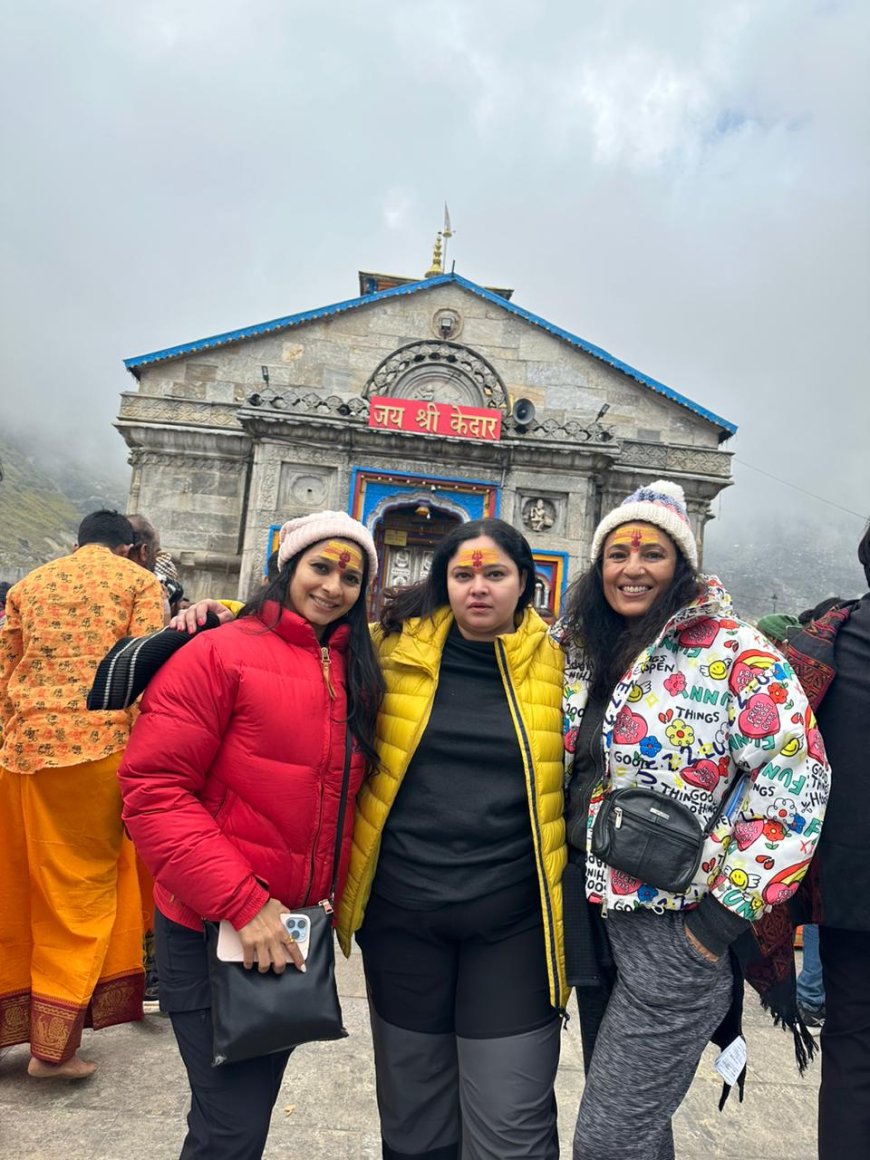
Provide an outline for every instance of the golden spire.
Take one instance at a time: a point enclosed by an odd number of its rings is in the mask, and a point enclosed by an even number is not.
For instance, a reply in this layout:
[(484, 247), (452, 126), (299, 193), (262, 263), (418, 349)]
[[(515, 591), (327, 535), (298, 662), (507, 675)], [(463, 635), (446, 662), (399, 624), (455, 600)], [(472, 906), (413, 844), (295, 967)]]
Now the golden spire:
[(433, 251), (432, 264), (430, 268), (426, 273), (425, 277), (428, 278), (443, 274), (442, 251), (442, 237), (440, 232), (437, 233)]

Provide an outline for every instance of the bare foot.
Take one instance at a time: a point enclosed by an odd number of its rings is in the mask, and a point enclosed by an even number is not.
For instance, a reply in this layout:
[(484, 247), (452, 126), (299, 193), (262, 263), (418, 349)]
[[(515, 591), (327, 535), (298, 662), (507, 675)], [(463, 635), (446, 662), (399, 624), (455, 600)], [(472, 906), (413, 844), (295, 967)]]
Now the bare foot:
[(96, 1069), (96, 1064), (82, 1059), (77, 1054), (68, 1060), (59, 1064), (50, 1063), (32, 1056), (28, 1065), (28, 1073), (31, 1077), (38, 1078), (74, 1080), (86, 1079), (92, 1075)]

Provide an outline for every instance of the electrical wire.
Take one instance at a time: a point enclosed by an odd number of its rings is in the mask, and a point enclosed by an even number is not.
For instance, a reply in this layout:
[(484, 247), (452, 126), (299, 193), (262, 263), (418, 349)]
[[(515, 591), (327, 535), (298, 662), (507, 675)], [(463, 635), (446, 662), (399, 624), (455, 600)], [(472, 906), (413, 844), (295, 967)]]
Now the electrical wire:
[(784, 485), (848, 514), (855, 516), (864, 521), (868, 520), (869, 516), (847, 508), (828, 499), (779, 477), (770, 472), (755, 466), (735, 456), (734, 461)]

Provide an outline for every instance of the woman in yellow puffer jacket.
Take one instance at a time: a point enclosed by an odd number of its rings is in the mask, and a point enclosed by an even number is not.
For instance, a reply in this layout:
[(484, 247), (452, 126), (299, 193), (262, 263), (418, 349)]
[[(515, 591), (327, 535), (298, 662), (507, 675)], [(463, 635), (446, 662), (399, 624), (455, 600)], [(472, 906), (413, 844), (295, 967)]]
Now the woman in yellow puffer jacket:
[(563, 960), (561, 878), (566, 859), (562, 785), (562, 654), (549, 637), (546, 624), (529, 606), (534, 587), (534, 562), (527, 541), (502, 520), (484, 519), (458, 526), (438, 545), (427, 580), (393, 592), (374, 636), (387, 687), (377, 729), (378, 769), (360, 791), (349, 874), (337, 930), (345, 954), (355, 932), (362, 950), (370, 1000), (384, 1156), (389, 1160), (500, 1160), (507, 1155), (547, 1160), (558, 1156), (554, 1094), (561, 1022), (567, 995)]

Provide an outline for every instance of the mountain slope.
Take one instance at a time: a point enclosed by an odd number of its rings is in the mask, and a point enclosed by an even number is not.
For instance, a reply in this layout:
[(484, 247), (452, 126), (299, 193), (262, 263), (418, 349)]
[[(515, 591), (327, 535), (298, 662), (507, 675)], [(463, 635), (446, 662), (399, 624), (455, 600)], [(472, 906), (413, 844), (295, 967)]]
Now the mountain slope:
[(5, 433), (0, 439), (0, 459), (5, 477), (0, 482), (0, 580), (15, 581), (35, 567), (70, 550), (74, 542), (78, 525), (85, 514), (105, 506), (123, 511), (127, 483), (123, 478), (103, 478), (95, 471), (23, 437), (12, 440)]

